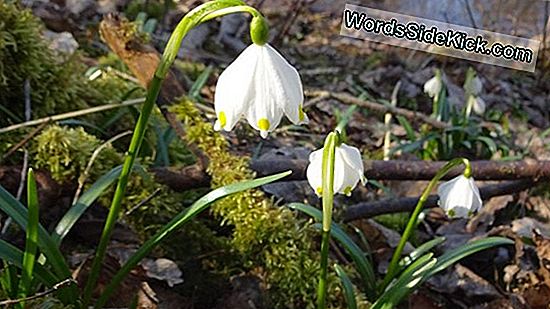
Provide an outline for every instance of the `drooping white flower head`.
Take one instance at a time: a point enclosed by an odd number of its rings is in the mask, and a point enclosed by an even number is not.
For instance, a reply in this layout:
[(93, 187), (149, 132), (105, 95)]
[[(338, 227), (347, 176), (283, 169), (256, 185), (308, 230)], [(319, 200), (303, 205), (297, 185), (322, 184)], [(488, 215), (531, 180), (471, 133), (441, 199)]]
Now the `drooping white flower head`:
[(437, 191), (438, 191), (440, 207), (446, 212), (449, 217), (467, 218), (482, 208), (482, 201), (480, 195), (479, 190), (475, 184), (473, 177), (465, 177), (464, 175), (460, 175), (444, 183), (439, 186)]
[(424, 92), (428, 94), (431, 98), (434, 98), (439, 95), (443, 86), (442, 82), (440, 77), (436, 75), (425, 83), (424, 86)]
[(484, 100), (480, 97), (474, 96), (470, 96), (469, 100), (473, 100), (467, 104), (471, 104), (474, 112), (479, 115), (483, 115), (485, 113), (486, 107)]
[(480, 78), (476, 76), (476, 77), (470, 79), (464, 86), (464, 88), (470, 95), (477, 96), (481, 93), (482, 89), (482, 82)]
[(259, 131), (263, 139), (278, 126), (284, 113), (294, 124), (307, 123), (308, 119), (302, 109), (303, 99), (303, 91), (300, 77), (296, 69), (292, 66), (273, 48), (268, 44), (261, 45), (252, 44), (243, 51), (234, 62), (230, 64), (220, 76), (217, 83), (215, 95), (215, 108), (218, 119), (215, 124), (215, 129), (230, 131), (242, 116), (246, 117), (250, 125)]
[[(360, 180), (364, 186), (366, 179), (364, 175), (364, 167), (361, 154), (357, 148), (342, 143), (335, 148), (334, 181), (333, 187), (335, 193), (345, 194), (349, 196), (358, 183)], [(307, 179), (310, 185), (319, 197), (322, 193), (322, 165), (323, 153), (324, 147), (311, 153), (309, 159), (310, 162), (306, 170)]]

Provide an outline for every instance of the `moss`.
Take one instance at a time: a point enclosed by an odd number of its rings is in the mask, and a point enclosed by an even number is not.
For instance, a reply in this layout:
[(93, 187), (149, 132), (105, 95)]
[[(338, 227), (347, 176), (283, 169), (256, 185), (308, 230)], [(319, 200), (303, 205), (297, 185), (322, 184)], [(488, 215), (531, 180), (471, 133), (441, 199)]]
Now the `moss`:
[[(86, 66), (81, 63), (79, 52), (69, 57), (57, 57), (48, 47), (48, 43), (42, 38), (43, 25), (29, 10), (21, 9), (15, 4), (10, 4), (0, 0), (0, 111), (4, 112), (9, 116), (0, 118), (0, 125), (7, 125), (24, 121), (24, 81), (29, 80), (32, 111), (32, 118), (37, 118), (109, 103), (120, 100), (132, 87), (127, 81), (113, 78), (105, 78), (92, 82), (85, 77)], [(99, 114), (87, 118), (92, 121), (98, 120)]]
[[(316, 234), (310, 223), (299, 219), (287, 208), (277, 206), (259, 190), (251, 190), (235, 194), (216, 203), (212, 208), (212, 214), (221, 218), (224, 223), (233, 227), (231, 242), (233, 249), (239, 253), (246, 269), (265, 279), (273, 305), (277, 308), (314, 308), (314, 304), (319, 270), (319, 254), (317, 249), (313, 247)], [(228, 150), (228, 144), (222, 136), (213, 130), (213, 126), (203, 121), (199, 112), (190, 100), (183, 98), (180, 103), (171, 109), (186, 126), (186, 137), (189, 143), (196, 144), (208, 158), (210, 163), (206, 171), (212, 176), (212, 188), (254, 178), (254, 174), (248, 167), (248, 158), (232, 155)], [(331, 272), (329, 278), (329, 296), (331, 305), (340, 308), (344, 307), (340, 288), (335, 274)]]
[[(94, 136), (85, 132), (83, 128), (73, 128), (63, 127), (56, 125), (51, 125), (34, 138), (34, 142), (31, 147), (31, 154), (33, 158), (35, 167), (39, 168), (43, 168), (50, 171), (53, 179), (59, 182), (64, 182), (76, 179), (83, 174), (90, 159), (93, 153), (103, 142)], [(109, 145), (102, 150), (97, 157), (90, 172), (90, 179), (96, 179), (111, 168), (117, 165), (122, 161), (122, 157), (113, 147)]]
[[(50, 171), (52, 178), (59, 182), (67, 183), (75, 180), (83, 174), (94, 151), (105, 142), (88, 133), (82, 128), (71, 128), (64, 126), (53, 125), (48, 127), (35, 137), (31, 143), (31, 150), (32, 166)], [(123, 213), (122, 217), (130, 226), (144, 240), (153, 235), (159, 228), (184, 209), (184, 195), (174, 192), (169, 188), (156, 182), (152, 174), (146, 171), (151, 162), (146, 158), (142, 158), (139, 166), (131, 176), (123, 203)], [(191, 241), (185, 243), (186, 250), (176, 250), (170, 242), (167, 243), (168, 251), (176, 255), (184, 251), (187, 257), (193, 253), (198, 253), (202, 250), (219, 249), (224, 241), (215, 237), (211, 231), (194, 222), (193, 230), (185, 229), (178, 236)], [(86, 188), (100, 177), (123, 162), (123, 155), (109, 144), (97, 156), (90, 171)], [(109, 206), (114, 192), (114, 185), (99, 198), (99, 203), (105, 206)], [(139, 204), (154, 194), (154, 196), (148, 203)], [(204, 239), (209, 239), (209, 243), (204, 243)], [(201, 231), (201, 235), (196, 235), (197, 231)]]

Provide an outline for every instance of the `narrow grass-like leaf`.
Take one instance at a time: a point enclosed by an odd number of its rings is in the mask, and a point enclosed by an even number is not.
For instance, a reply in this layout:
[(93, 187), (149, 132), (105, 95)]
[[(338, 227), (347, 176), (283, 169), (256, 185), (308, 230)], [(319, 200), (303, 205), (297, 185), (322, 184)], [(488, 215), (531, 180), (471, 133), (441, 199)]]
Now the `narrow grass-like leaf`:
[(29, 169), (27, 176), (27, 193), (28, 215), (26, 234), (25, 249), (23, 257), (21, 284), (21, 288), (19, 296), (23, 298), (30, 292), (32, 279), (33, 279), (33, 271), (36, 260), (38, 236), (39, 214), (39, 203), (35, 177), (32, 169)]
[(335, 263), (334, 267), (337, 274), (341, 281), (347, 306), (348, 309), (357, 309), (356, 297), (354, 289), (353, 290), (353, 285), (349, 277), (345, 271), (340, 265), (336, 264)]
[(104, 306), (106, 302), (120, 283), (132, 269), (156, 247), (163, 240), (207, 208), (217, 200), (232, 194), (244, 191), (264, 185), (281, 179), (291, 174), (291, 171), (281, 173), (253, 180), (246, 181), (218, 188), (210, 192), (195, 202), (188, 208), (181, 212), (169, 222), (147, 241), (136, 251), (113, 277), (96, 303), (95, 308), (100, 308)]
[[(56, 275), (60, 278), (64, 279), (70, 277), (71, 273), (65, 261), (65, 260), (58, 247), (44, 227), (40, 224), (38, 224), (38, 246), (43, 254), (45, 255), (48, 261), (52, 266)], [(4, 188), (0, 186), (0, 210), (4, 211), (9, 216), (24, 230), (27, 231), (27, 224), (28, 214), (27, 209), (8, 192)]]
[(395, 281), (391, 283), (373, 305), (369, 309), (393, 309), (397, 305), (414, 289), (418, 287), (427, 272), (436, 264), (437, 260), (433, 258), (433, 254), (429, 253), (419, 258), (403, 271), (403, 272)]
[(503, 245), (513, 245), (514, 241), (507, 238), (499, 237), (488, 237), (482, 239), (476, 240), (447, 252), (438, 258), (436, 265), (426, 274), (426, 278), (423, 280), (426, 280), (431, 276), (447, 268), (453, 264), (466, 257), (470, 255), (489, 248), (498, 246)]
[(77, 221), (93, 202), (104, 193), (119, 176), (122, 168), (122, 166), (117, 166), (101, 177), (85, 192), (82, 195), (77, 201), (64, 215), (57, 225), (52, 235), (52, 238), (58, 246), (64, 238)]
[(189, 92), (189, 97), (194, 98), (192, 99), (199, 100), (200, 98), (200, 92), (201, 90), (205, 85), (207, 81), (213, 70), (213, 67), (210, 65), (202, 72), (201, 73), (193, 84)]
[[(5, 241), (0, 239), (0, 259), (13, 265), (20, 269), (24, 268), (23, 267), (22, 261), (23, 259), (23, 251)], [(34, 275), (40, 282), (49, 287), (53, 286), (53, 285), (62, 280), (49, 272), (42, 264), (36, 263), (34, 270)]]
[(156, 118), (152, 125), (154, 129), (156, 137), (156, 156), (154, 166), (170, 166), (169, 153), (169, 144), (164, 138), (164, 131), (159, 121)]
[(397, 115), (396, 117), (398, 121), (405, 130), (405, 131), (407, 135), (407, 139), (411, 142), (415, 142), (416, 140), (416, 135), (414, 130), (412, 126), (408, 120), (402, 116)]
[[(357, 270), (360, 275), (364, 285), (365, 285), (365, 292), (369, 300), (374, 299), (376, 288), (376, 279), (372, 265), (366, 257), (364, 252), (361, 249), (346, 233), (340, 226), (335, 223), (332, 223), (331, 230), (331, 234), (344, 248), (348, 253), (355, 264)], [(320, 222), (322, 219), (322, 212), (313, 206), (300, 203), (292, 203), (287, 206), (292, 209), (298, 210), (310, 216)], [(316, 225), (317, 229), (321, 227)]]
[(401, 269), (405, 268), (421, 256), (422, 256), (427, 253), (435, 247), (439, 245), (445, 241), (445, 237), (436, 237), (436, 238), (424, 243), (418, 247), (409, 254), (401, 259), (400, 264)]
[(485, 144), (488, 148), (491, 154), (493, 154), (497, 152), (498, 148), (497, 144), (491, 138), (484, 136), (478, 136), (476, 139), (481, 142)]
[[(4, 295), (10, 298), (18, 298), (19, 282), (19, 270), (22, 267), (17, 267), (5, 260), (2, 260), (3, 267), (0, 274), (0, 287)], [(20, 259), (22, 256), (22, 252), (20, 252)], [(19, 264), (21, 261), (19, 259)]]

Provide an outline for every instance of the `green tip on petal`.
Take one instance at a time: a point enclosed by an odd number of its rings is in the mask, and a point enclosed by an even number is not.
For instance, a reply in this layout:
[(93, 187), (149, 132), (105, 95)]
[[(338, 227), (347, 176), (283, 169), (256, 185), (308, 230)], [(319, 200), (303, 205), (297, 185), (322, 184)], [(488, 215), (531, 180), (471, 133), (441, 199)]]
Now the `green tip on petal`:
[(455, 217), (456, 214), (454, 210), (452, 209), (448, 211), (448, 216), (451, 218)]
[(261, 131), (268, 131), (270, 127), (270, 123), (268, 119), (266, 118), (261, 118), (258, 122), (258, 126)]
[(351, 186), (348, 186), (344, 189), (343, 193), (347, 196), (351, 196), (352, 188)]
[(317, 193), (320, 197), (322, 194), (322, 187), (318, 187), (316, 190)]
[(305, 115), (301, 107), (300, 107), (298, 112), (299, 118), (299, 119), (301, 122), (304, 121), (305, 117)]
[(226, 126), (227, 122), (227, 120), (225, 112), (223, 112), (223, 111), (219, 113), (218, 118), (219, 119), (221, 128), (224, 128)]

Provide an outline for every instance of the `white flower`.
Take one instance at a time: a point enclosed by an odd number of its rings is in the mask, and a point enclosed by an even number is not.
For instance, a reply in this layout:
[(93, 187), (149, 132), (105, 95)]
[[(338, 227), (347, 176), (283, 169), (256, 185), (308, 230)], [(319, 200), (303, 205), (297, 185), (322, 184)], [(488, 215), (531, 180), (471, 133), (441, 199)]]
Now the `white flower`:
[(434, 76), (434, 77), (427, 81), (424, 85), (424, 92), (428, 94), (431, 98), (434, 98), (439, 95), (443, 86), (441, 79), (439, 76)]
[(243, 51), (231, 65), (221, 74), (217, 83), (215, 95), (215, 108), (218, 119), (215, 124), (215, 129), (230, 131), (242, 116), (246, 117), (250, 125), (260, 131), (261, 137), (266, 138), (268, 133), (274, 130), (279, 124), (284, 113), (294, 124), (306, 123), (308, 119), (302, 109), (303, 99), (303, 91), (300, 77), (296, 69), (292, 66), (273, 48), (268, 44), (260, 45), (252, 44)]
[[(342, 144), (336, 147), (335, 152), (334, 179), (334, 185), (333, 183), (334, 192), (344, 194), (349, 196), (360, 180), (364, 184), (366, 183), (366, 179), (364, 175), (364, 167), (361, 154), (357, 148)], [(306, 172), (308, 181), (310, 185), (319, 197), (322, 193), (322, 165), (323, 153), (324, 147), (311, 153), (309, 159), (310, 163), (307, 168)]]
[(485, 112), (486, 106), (484, 101), (482, 98), (474, 96), (470, 96), (469, 99), (472, 102), (468, 102), (469, 105), (470, 103), (472, 107), (474, 112), (479, 115), (483, 115)]
[(479, 190), (475, 184), (473, 177), (468, 178), (463, 175), (460, 175), (451, 180), (440, 185), (438, 191), (440, 207), (447, 213), (449, 217), (454, 217), (467, 218), (477, 211), (482, 207), (482, 201), (480, 195)]
[(476, 77), (469, 80), (469, 82), (464, 85), (464, 89), (467, 90), (465, 91), (472, 95), (477, 96), (481, 93), (482, 89), (482, 83), (480, 78), (476, 76)]

